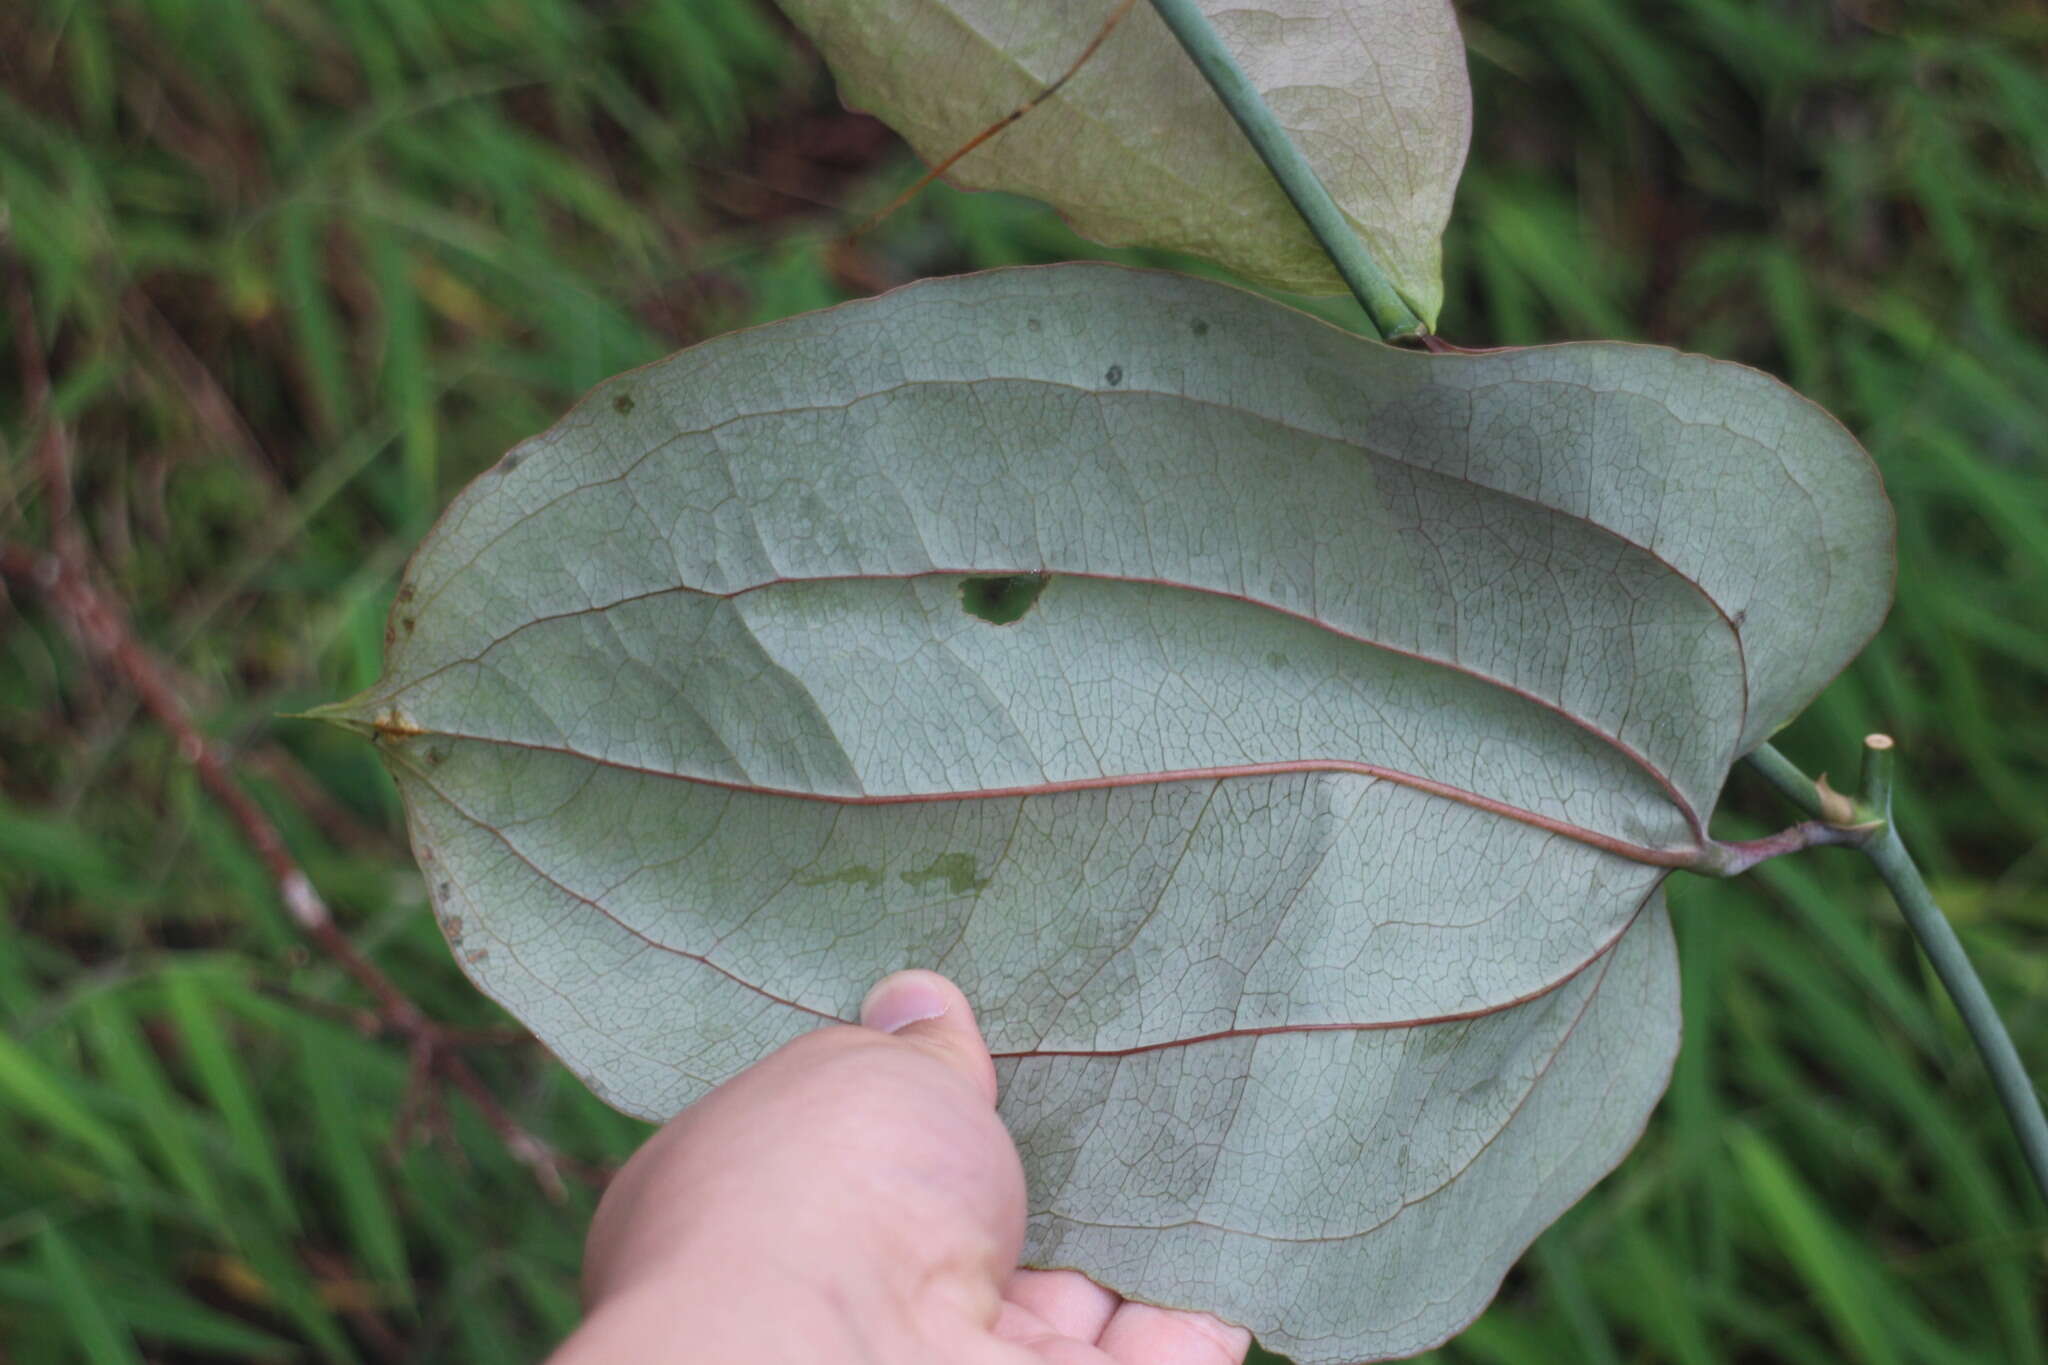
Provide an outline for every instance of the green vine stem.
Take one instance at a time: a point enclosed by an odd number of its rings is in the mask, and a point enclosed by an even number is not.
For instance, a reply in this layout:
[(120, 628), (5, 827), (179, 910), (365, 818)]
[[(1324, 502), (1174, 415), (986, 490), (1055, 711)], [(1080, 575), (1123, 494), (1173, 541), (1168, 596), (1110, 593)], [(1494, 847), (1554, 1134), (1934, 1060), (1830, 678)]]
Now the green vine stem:
[(1424, 334), (1427, 328), (1383, 272), (1321, 181), (1221, 40), (1195, 0), (1152, 0), (1153, 6), (1221, 100), (1319, 242), (1384, 341)]
[[(1865, 741), (1863, 789), (1858, 814), (1883, 822), (1881, 830), (1859, 847), (1876, 868), (1958, 1010), (1984, 1060), (2040, 1193), (2048, 1200), (2048, 1119), (2016, 1048), (1953, 929), (1941, 911), (1891, 821), (1893, 742), (1889, 736), (1871, 735)], [(1792, 803), (1816, 817), (1821, 814), (1821, 798), (1815, 782), (1768, 743), (1749, 756), (1750, 765)]]
[[(1815, 820), (1749, 845), (1717, 846), (1717, 858), (1699, 871), (1730, 876), (1778, 853), (1829, 843), (1853, 845), (1872, 861), (1954, 1002), (1988, 1068), (2038, 1189), (2048, 1200), (2048, 1118), (2014, 1044), (1950, 924), (1940, 910), (1891, 821), (1893, 740), (1876, 734), (1866, 738), (1863, 791), (1851, 822), (1825, 803), (1817, 783), (1767, 743), (1748, 757), (1752, 766), (1784, 796)], [(1385, 341), (1421, 334), (1427, 329), (1380, 269), (1314, 172), (1193, 0), (1152, 0), (1152, 5), (1208, 81), (1325, 250)]]

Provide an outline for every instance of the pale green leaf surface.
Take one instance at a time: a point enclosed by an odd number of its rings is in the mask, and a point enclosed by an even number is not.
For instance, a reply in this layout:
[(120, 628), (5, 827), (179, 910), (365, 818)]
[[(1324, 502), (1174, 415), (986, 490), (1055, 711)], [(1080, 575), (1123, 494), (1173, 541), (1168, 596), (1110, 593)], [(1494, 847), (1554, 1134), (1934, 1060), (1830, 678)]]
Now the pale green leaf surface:
[[(1729, 763), (1803, 706), (1876, 627), (1890, 592), (1890, 516), (1867, 458), (1830, 418), (1759, 373), (1653, 348), (1604, 344), (1438, 357), (1372, 345), (1239, 291), (1177, 277), (1072, 265), (940, 281), (711, 342), (612, 381), (465, 491), (419, 551), (399, 592), (385, 679), (331, 714), (375, 733), (401, 786), (437, 909), (466, 968), (616, 1105), (659, 1118), (822, 1019), (848, 1018), (876, 976), (912, 964), (947, 971), (977, 1002), (1033, 1185), (1032, 1260), (1080, 1267), (1131, 1296), (1216, 1310), (1306, 1363), (1415, 1352), (1471, 1318), (1528, 1239), (1626, 1152), (1663, 1085), (1677, 1040), (1676, 982), (1659, 881), (1694, 850)], [(995, 626), (963, 609), (963, 574), (1049, 573), (1022, 620)]]
[[(958, 163), (948, 175), (966, 186), (1014, 191), (1049, 201), (1084, 235), (1107, 243), (1157, 246), (1201, 255), (1264, 285), (1312, 293), (1343, 292), (1332, 266), (1225, 110), (1151, 7), (1140, 2), (1067, 85)], [(1462, 40), (1447, 0), (1261, 0), (1253, 5), (1213, 2), (1202, 5), (1219, 36), (1303, 152), (1396, 287), (1432, 325), (1442, 300), (1439, 242), (1470, 140), (1471, 107)], [(1114, 0), (782, 0), (782, 8), (820, 47), (848, 103), (885, 119), (928, 161), (937, 164), (1061, 77), (1103, 26)]]

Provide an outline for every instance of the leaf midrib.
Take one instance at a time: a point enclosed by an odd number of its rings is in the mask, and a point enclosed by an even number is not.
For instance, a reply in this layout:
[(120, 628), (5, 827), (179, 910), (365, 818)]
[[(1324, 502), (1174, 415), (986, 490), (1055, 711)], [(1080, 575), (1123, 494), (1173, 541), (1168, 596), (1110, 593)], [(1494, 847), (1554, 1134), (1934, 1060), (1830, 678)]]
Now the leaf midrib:
[[(1647, 890), (1628, 919), (1586, 957), (1537, 988), (1499, 1003), (1467, 1010), (1402, 1019), (1355, 1022), (1332, 1021), (1235, 1028), (1119, 1048), (1089, 1049), (1037, 1048), (991, 1052), (993, 1060), (1023, 1060), (1048, 1057), (1119, 1058), (1201, 1044), (1304, 1032), (1368, 1032), (1418, 1028), (1484, 1018), (1542, 999), (1569, 984), (1595, 964), (1604, 962), (1639, 919), (1665, 880), (1660, 876)], [(544, 869), (503, 830), (469, 810), (418, 767), (408, 762), (401, 779), (416, 782), (460, 818), (494, 839), (535, 876), (569, 898), (592, 909), (619, 930), (656, 951), (690, 960), (768, 1001), (828, 1023), (856, 1022), (774, 993), (714, 961), (710, 951), (699, 953), (665, 942), (626, 922), (593, 896), (573, 888)]]
[(973, 800), (1019, 799), (1189, 781), (1215, 781), (1312, 773), (1348, 774), (1388, 782), (1504, 818), (1639, 864), (1675, 869), (1697, 865), (1701, 847), (1658, 848), (1636, 843), (1401, 770), (1352, 760), (1316, 759), (1193, 768), (961, 791), (872, 795), (811, 792), (688, 774), (596, 756), (570, 746), (422, 726), (410, 734), (558, 755), (615, 771), (711, 787), (736, 793), (843, 806), (939, 804)]
[(1139, 587), (1160, 587), (1245, 604), (1319, 629), (1345, 642), (1444, 670), (1518, 698), (1593, 738), (1648, 776), (1679, 812), (1695, 839), (1690, 849), (1655, 849), (1385, 765), (1330, 758), (1209, 766), (991, 788), (879, 794), (835, 794), (759, 784), (621, 762), (564, 745), (552, 746), (507, 737), (444, 729), (408, 714), (408, 721), (423, 731), (452, 738), (558, 751), (609, 767), (768, 795), (850, 804), (932, 802), (1041, 794), (1223, 775), (1240, 776), (1293, 771), (1349, 771), (1391, 780), (1554, 832), (1637, 861), (1666, 866), (1684, 866), (1708, 840), (1701, 816), (1649, 758), (1623, 740), (1555, 702), (1459, 662), (1417, 652), (1345, 630), (1311, 615), (1246, 595), (1157, 578), (1016, 566), (1012, 567), (938, 568), (895, 574), (874, 573), (774, 579), (721, 593), (675, 584), (592, 606), (530, 618), (474, 654), (451, 659), (379, 695), (382, 702), (395, 705), (407, 692), (459, 667), (482, 666), (492, 652), (531, 628), (594, 615), (667, 596), (684, 595), (717, 601), (732, 601), (760, 591), (791, 585), (915, 582), (921, 579), (1034, 573)]

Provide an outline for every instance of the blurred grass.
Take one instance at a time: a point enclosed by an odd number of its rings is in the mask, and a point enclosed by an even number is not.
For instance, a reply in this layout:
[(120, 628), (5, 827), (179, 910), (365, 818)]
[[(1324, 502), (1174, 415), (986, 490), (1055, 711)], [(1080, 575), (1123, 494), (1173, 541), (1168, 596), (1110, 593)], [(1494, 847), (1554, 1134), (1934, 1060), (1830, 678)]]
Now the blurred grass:
[[(0, 10), (0, 199), (53, 356), (59, 408), (77, 428), (79, 512), (110, 577), (363, 946), (439, 1017), (481, 1027), (503, 1022), (460, 978), (424, 909), (389, 788), (365, 745), (275, 718), (370, 681), (397, 566), (450, 492), (599, 378), (701, 337), (931, 273), (1090, 252), (1034, 205), (937, 188), (855, 251), (828, 243), (916, 173), (887, 134), (847, 113), (772, 11), (749, 0), (28, 1)], [(1900, 817), (2037, 1070), (2048, 1058), (2048, 238), (2048, 13), (2032, 3), (1477, 0), (1464, 5), (1481, 129), (1450, 238), (1446, 334), (1468, 345), (1631, 335), (1749, 361), (1783, 376), (1842, 416), (1879, 458), (1902, 518), (1899, 607), (1867, 656), (1782, 741), (1806, 767), (1844, 770), (1864, 730), (1894, 731), (1905, 751)], [(26, 602), (0, 620), (0, 1143), (0, 1355), (11, 1361), (534, 1359), (570, 1325), (587, 1192), (550, 1206), (467, 1107), (450, 1110), (456, 1143), (390, 1149), (407, 1058), (361, 1028), (359, 997), (297, 943), (257, 866), (154, 729)], [(1875, 882), (1852, 855), (1823, 851), (1731, 883), (1678, 886), (1687, 1037), (1670, 1096), (1632, 1159), (1537, 1245), (1491, 1313), (1432, 1359), (1471, 1365), (2048, 1362), (2048, 1215), (2029, 1191), (1984, 1077)], [(578, 1158), (616, 1162), (642, 1135), (528, 1046), (478, 1057), (517, 1117)], [(41, 538), (18, 391), (0, 385), (0, 538)], [(1736, 782), (1730, 832), (1779, 819), (1760, 785)]]

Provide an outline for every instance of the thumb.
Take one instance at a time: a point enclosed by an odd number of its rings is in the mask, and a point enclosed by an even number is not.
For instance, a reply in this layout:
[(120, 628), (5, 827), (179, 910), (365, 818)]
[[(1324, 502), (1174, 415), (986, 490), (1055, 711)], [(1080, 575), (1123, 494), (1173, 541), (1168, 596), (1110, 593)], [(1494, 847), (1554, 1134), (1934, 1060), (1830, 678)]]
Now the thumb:
[(973, 1085), (992, 1106), (996, 1096), (996, 1082), (992, 1059), (965, 996), (957, 986), (934, 971), (915, 969), (890, 974), (875, 985), (864, 999), (859, 1013), (862, 1026), (896, 1036), (938, 1060)]

